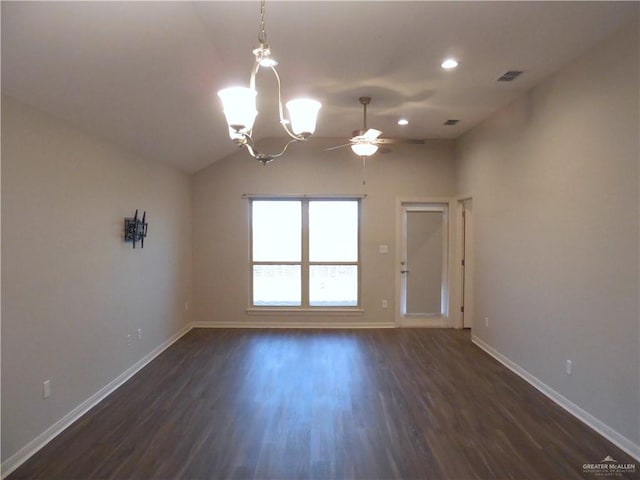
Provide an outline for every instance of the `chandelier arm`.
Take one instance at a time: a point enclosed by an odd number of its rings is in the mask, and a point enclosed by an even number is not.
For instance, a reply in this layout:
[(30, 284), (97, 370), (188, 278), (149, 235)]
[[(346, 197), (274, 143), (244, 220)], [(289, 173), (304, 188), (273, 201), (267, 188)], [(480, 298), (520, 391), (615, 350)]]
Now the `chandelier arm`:
[(280, 152), (281, 153), (276, 153), (268, 155), (269, 158), (270, 156), (272, 160), (275, 158), (281, 157), (287, 150), (292, 143), (295, 143), (301, 141), (296, 138), (292, 138), (294, 139), (289, 140), (284, 147)]
[(249, 134), (243, 132), (239, 132), (243, 135), (243, 139), (236, 142), (239, 147), (246, 147), (251, 156), (255, 158), (259, 153), (255, 148), (253, 140)]
[(251, 156), (259, 161), (264, 165), (271, 162), (275, 158), (281, 155), (282, 153), (275, 155), (264, 154), (260, 152), (256, 149), (252, 139), (249, 135), (243, 133), (244, 141), (239, 145), (245, 147)]
[(276, 69), (275, 70), (275, 66), (271, 66), (271, 69), (276, 77), (278, 89), (278, 100), (279, 116), (280, 122), (283, 126), (284, 128), (286, 121), (284, 118), (281, 94), (281, 81)]
[[(252, 69), (250, 77), (250, 89), (255, 91), (256, 76), (260, 67), (260, 63), (256, 60)], [(250, 135), (252, 134), (253, 126), (247, 133), (248, 133), (248, 135), (243, 133), (243, 135), (247, 138), (251, 139)]]
[(283, 106), (281, 94), (281, 81), (278, 73), (274, 65), (270, 67), (274, 74), (277, 80), (278, 92), (278, 99), (279, 115), (280, 123), (287, 134), (293, 139), (297, 141), (303, 141), (307, 139), (295, 134), (290, 130), (288, 126), (288, 121), (284, 117), (283, 110)]
[(296, 138), (293, 138), (293, 139), (287, 142), (282, 150), (282, 151), (277, 154), (273, 154), (269, 155), (268, 156), (272, 158), (272, 159), (277, 158), (283, 155), (291, 144), (296, 143), (302, 141)]
[(287, 150), (290, 144), (302, 141), (300, 139), (294, 138), (285, 144), (284, 148), (278, 153), (272, 154), (267, 154), (259, 152), (256, 148), (252, 138), (247, 133), (241, 132), (244, 140), (237, 142), (240, 147), (244, 146), (252, 157), (257, 159), (264, 165), (268, 163), (277, 158), (281, 157)]
[(260, 67), (260, 64), (258, 60), (256, 60), (252, 69), (250, 79), (250, 89), (252, 90), (256, 90), (255, 85), (256, 81), (256, 77)]
[[(277, 81), (279, 118), (281, 125), (287, 134), (295, 141), (304, 141), (307, 139), (303, 136), (295, 135), (288, 127), (288, 122), (284, 117), (283, 106), (281, 92), (281, 81), (278, 73), (274, 66), (269, 67), (275, 75)], [(260, 63), (256, 60), (253, 67), (250, 78), (250, 89), (255, 90), (256, 77), (260, 68)], [(245, 136), (250, 139), (250, 135), (252, 134), (252, 130)], [(282, 155), (280, 154), (276, 156)]]

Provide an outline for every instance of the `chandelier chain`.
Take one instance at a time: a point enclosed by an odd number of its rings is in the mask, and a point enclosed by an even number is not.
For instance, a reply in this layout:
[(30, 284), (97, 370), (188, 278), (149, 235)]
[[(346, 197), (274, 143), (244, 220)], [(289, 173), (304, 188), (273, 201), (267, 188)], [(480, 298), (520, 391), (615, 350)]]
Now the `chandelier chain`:
[(258, 41), (259, 39), (260, 44), (267, 44), (267, 37), (265, 27), (264, 14), (265, 16), (265, 1), (267, 0), (261, 0), (261, 8), (260, 12), (261, 18), (258, 36)]

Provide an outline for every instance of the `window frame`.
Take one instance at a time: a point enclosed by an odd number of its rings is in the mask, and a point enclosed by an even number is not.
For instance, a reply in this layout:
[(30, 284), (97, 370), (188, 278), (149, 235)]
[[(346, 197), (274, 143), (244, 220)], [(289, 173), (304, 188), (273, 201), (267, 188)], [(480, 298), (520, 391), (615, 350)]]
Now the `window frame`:
[[(362, 302), (362, 196), (290, 195), (265, 196), (259, 195), (247, 195), (249, 232), (248, 239), (248, 269), (249, 291), (247, 313), (252, 314), (268, 314), (272, 313), (286, 314), (359, 315), (363, 313)], [(301, 205), (301, 261), (253, 261), (253, 205), (254, 201), (299, 201)], [(357, 261), (309, 261), (309, 203), (314, 202), (325, 202), (349, 201), (356, 202), (357, 208)], [(300, 265), (301, 271), (301, 305), (297, 306), (254, 305), (253, 284), (253, 273), (254, 265)], [(334, 306), (327, 305), (317, 306), (310, 305), (310, 267), (315, 265), (336, 266), (346, 265), (357, 267), (357, 301), (355, 306), (338, 305)]]

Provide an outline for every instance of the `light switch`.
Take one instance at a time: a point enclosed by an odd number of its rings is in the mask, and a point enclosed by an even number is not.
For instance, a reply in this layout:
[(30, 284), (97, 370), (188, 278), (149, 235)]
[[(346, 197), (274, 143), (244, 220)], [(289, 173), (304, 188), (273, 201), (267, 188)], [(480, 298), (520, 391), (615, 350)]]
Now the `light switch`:
[(389, 250), (388, 245), (379, 245), (379, 253), (382, 254), (388, 254), (389, 252)]

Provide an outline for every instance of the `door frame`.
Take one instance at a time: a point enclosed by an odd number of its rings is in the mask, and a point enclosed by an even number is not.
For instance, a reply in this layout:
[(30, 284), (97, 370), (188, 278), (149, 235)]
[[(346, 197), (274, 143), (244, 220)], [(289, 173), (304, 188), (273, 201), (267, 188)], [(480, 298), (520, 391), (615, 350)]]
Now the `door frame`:
[[(454, 235), (454, 224), (451, 220), (451, 213), (456, 204), (450, 197), (408, 197), (404, 198), (396, 198), (396, 242), (394, 270), (395, 286), (395, 323), (397, 327), (450, 327), (450, 314), (452, 306), (451, 290), (452, 286), (453, 258), (452, 251)], [(447, 223), (446, 261), (446, 310), (443, 314), (430, 318), (426, 321), (413, 319), (402, 314), (402, 280), (401, 267), (403, 248), (403, 206), (426, 204), (437, 204), (446, 205), (449, 219)]]
[[(467, 228), (471, 233), (466, 242), (466, 259), (465, 257), (464, 222), (463, 213), (465, 209), (464, 203), (468, 201), (473, 202), (473, 196), (471, 193), (457, 196), (453, 200), (455, 203), (454, 225), (455, 231), (455, 247), (453, 257), (453, 262), (454, 266), (452, 272), (451, 311), (452, 326), (457, 329), (464, 329), (464, 318), (460, 308), (463, 304), (465, 308), (465, 314), (470, 320), (470, 324), (473, 331), (473, 311), (474, 285), (473, 281), (469, 281), (464, 284), (464, 279), (462, 276), (462, 259), (465, 258), (465, 268), (467, 272), (467, 279), (473, 279), (474, 260), (473, 219), (473, 214), (466, 219), (467, 223)], [(463, 297), (466, 289), (467, 299), (466, 304)]]

